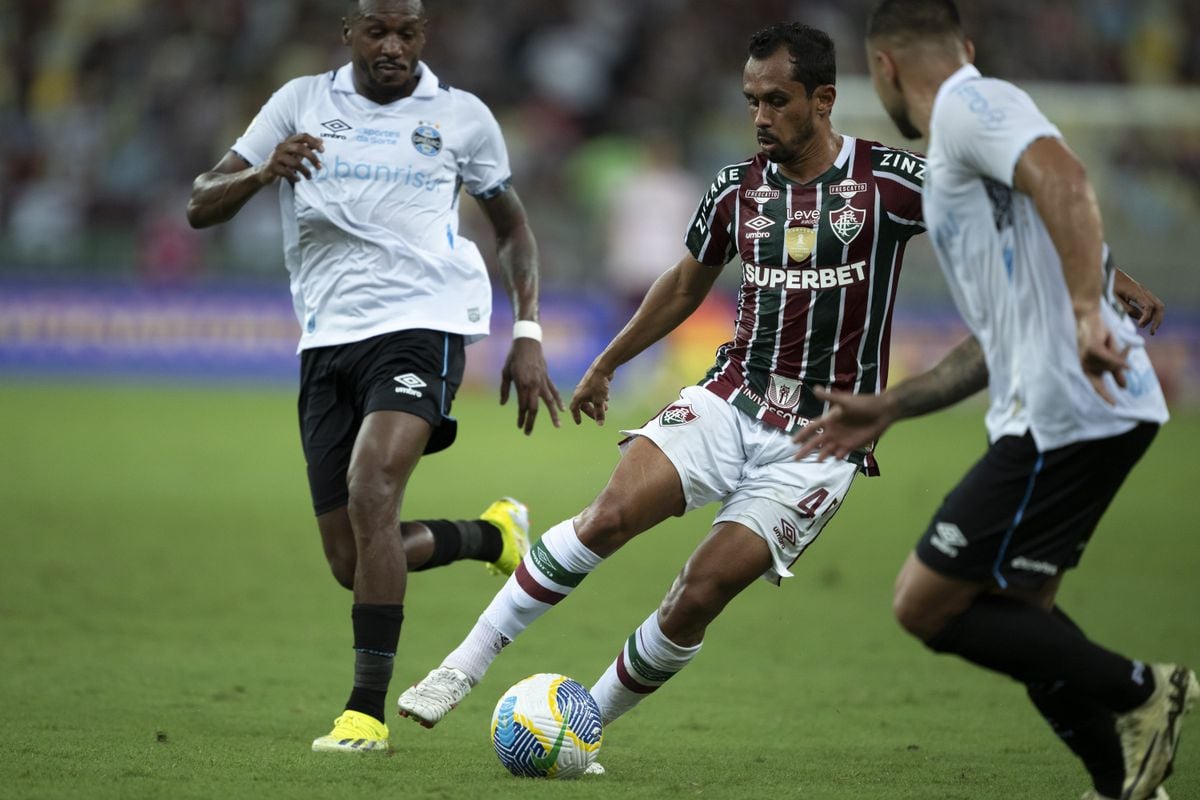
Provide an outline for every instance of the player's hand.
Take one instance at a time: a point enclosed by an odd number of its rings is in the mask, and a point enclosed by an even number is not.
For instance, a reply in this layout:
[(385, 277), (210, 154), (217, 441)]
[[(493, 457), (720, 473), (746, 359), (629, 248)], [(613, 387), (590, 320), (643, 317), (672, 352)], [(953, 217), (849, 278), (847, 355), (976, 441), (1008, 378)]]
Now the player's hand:
[(1113, 336), (1101, 318), (1099, 307), (1077, 315), (1077, 329), (1078, 349), (1083, 371), (1099, 395), (1110, 404), (1115, 404), (1115, 400), (1104, 385), (1103, 376), (1110, 372), (1118, 385), (1123, 388), (1127, 385), (1124, 371), (1127, 367), (1126, 356), (1129, 350), (1117, 351)]
[(549, 377), (541, 342), (527, 337), (515, 338), (502, 371), (500, 391), (500, 402), (502, 406), (508, 402), (511, 385), (515, 385), (518, 399), (518, 414), (517, 425), (527, 436), (532, 432), (539, 409), (539, 401), (544, 402), (548, 410), (554, 427), (560, 427), (559, 412), (565, 408), (559, 394)]
[(1165, 310), (1164, 303), (1153, 293), (1121, 270), (1117, 269), (1115, 274), (1114, 285), (1114, 293), (1127, 312), (1136, 322), (1139, 327), (1148, 327), (1150, 335), (1154, 335), (1163, 321)]
[(312, 180), (312, 172), (306, 162), (311, 165), (313, 170), (319, 170), (322, 165), (317, 153), (324, 151), (323, 140), (305, 133), (300, 133), (287, 138), (277, 146), (264, 166), (262, 174), (264, 184), (270, 183), (280, 178), (286, 179), (293, 184), (299, 181), (301, 176), (307, 179)]
[(813, 392), (817, 398), (830, 404), (829, 411), (796, 432), (793, 438), (800, 447), (795, 456), (796, 461), (816, 452), (819, 462), (828, 458), (843, 459), (851, 453), (867, 446), (878, 439), (894, 420), (888, 403), (883, 395), (857, 394), (830, 391), (814, 387)]
[(592, 419), (600, 426), (604, 425), (608, 403), (612, 373), (601, 371), (593, 364), (587, 371), (575, 389), (570, 404), (570, 410), (574, 421), (577, 425), (582, 423), (581, 413)]

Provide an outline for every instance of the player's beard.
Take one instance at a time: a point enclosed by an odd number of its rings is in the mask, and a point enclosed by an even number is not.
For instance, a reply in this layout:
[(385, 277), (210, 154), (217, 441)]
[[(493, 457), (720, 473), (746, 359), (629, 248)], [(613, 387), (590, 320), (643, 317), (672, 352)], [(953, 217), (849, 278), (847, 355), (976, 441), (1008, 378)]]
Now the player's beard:
[(922, 134), (911, 121), (909, 111), (902, 95), (897, 93), (893, 102), (884, 104), (888, 114), (900, 132), (905, 138), (913, 140), (922, 138)]
[(786, 143), (777, 138), (774, 139), (775, 147), (772, 151), (766, 153), (768, 160), (775, 163), (786, 164), (796, 159), (807, 144), (812, 141), (815, 134), (815, 126), (811, 118), (805, 120), (804, 125), (796, 136)]

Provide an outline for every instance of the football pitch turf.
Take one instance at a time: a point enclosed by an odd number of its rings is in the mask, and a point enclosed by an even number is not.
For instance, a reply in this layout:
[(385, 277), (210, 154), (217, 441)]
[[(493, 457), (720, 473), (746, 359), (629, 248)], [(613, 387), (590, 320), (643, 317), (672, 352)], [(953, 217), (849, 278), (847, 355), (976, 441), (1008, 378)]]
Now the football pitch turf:
[[(934, 657), (901, 632), (890, 616), (891, 580), (942, 496), (985, 446), (978, 405), (900, 425), (880, 449), (883, 477), (858, 480), (844, 508), (780, 589), (761, 582), (748, 589), (710, 629), (704, 649), (694, 664), (607, 731), (601, 756), (609, 775), (568, 784), (509, 777), (492, 753), (487, 724), (502, 690), (531, 672), (563, 672), (590, 686), (658, 601), (712, 519), (711, 508), (670, 522), (632, 542), (502, 655), (473, 694), (434, 731), (391, 717), (391, 753), (384, 757), (313, 755), (308, 748), (341, 710), (351, 679), (350, 598), (328, 575), (309, 508), (291, 390), (6, 383), (0, 390), (4, 550), (0, 565), (0, 796), (8, 798), (734, 798), (1074, 800), (1088, 787), (1083, 771), (1031, 708), (1018, 685), (949, 657)], [(1200, 505), (1194, 498), (1200, 415), (1177, 413), (1109, 510), (1079, 570), (1068, 577), (1061, 594), (1063, 607), (1099, 641), (1137, 657), (1200, 665)], [(421, 463), (404, 503), (406, 518), (472, 517), (498, 496), (511, 494), (528, 502), (537, 533), (578, 511), (600, 489), (616, 461), (617, 428), (637, 424), (657, 406), (617, 398), (607, 426), (550, 428), (544, 412), (531, 439), (518, 434), (515, 407), (500, 408), (491, 394), (460, 399), (460, 444)], [(412, 577), (389, 711), (400, 688), (418, 679), (458, 642), (501, 583), (474, 561)], [(1200, 798), (1200, 717), (1186, 724), (1171, 798)]]

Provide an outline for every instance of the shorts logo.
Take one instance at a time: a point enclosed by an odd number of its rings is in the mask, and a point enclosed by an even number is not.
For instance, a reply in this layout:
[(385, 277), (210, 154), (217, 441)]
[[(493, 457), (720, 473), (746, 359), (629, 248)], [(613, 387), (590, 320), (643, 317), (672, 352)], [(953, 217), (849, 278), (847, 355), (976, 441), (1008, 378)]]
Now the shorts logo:
[(395, 387), (395, 392), (419, 398), (424, 395), (419, 389), (427, 387), (426, 382), (412, 373), (406, 374), (394, 377), (394, 381), (401, 385)]
[(816, 230), (811, 227), (790, 227), (785, 230), (785, 246), (789, 256), (795, 261), (802, 262), (809, 258), (813, 251), (816, 240)]
[(1058, 574), (1059, 568), (1052, 563), (1030, 559), (1023, 557), (1016, 557), (1010, 562), (1010, 566), (1014, 569), (1041, 573), (1050, 576), (1054, 576)]
[(761, 205), (769, 201), (778, 199), (781, 195), (780, 190), (764, 185), (756, 189), (746, 190), (742, 195), (747, 199), (755, 202)]
[(772, 529), (777, 541), (781, 547), (795, 546), (797, 538), (797, 528), (790, 522), (786, 519), (781, 518), (779, 526)]
[(468, 318), (470, 322), (478, 322), (481, 317), (481, 313), (478, 307), (472, 307), (467, 310)]
[(687, 404), (672, 404), (662, 412), (659, 419), (660, 425), (665, 427), (683, 425), (698, 419), (698, 414), (695, 413), (691, 405)]
[(422, 123), (415, 128), (412, 134), (411, 139), (414, 148), (422, 155), (431, 157), (436, 156), (443, 148), (443, 139), (441, 133), (434, 127), (426, 123)]
[(830, 224), (836, 236), (846, 245), (853, 241), (862, 229), (866, 218), (866, 211), (854, 208), (848, 204), (837, 211), (830, 211)]
[(935, 533), (930, 539), (931, 545), (951, 558), (957, 557), (959, 553), (959, 548), (967, 546), (969, 543), (956, 524), (944, 522), (938, 522), (935, 527)]
[(801, 395), (801, 382), (796, 379), (787, 378), (771, 373), (766, 394), (767, 400), (776, 407), (783, 410), (789, 410), (794, 408), (798, 405)]

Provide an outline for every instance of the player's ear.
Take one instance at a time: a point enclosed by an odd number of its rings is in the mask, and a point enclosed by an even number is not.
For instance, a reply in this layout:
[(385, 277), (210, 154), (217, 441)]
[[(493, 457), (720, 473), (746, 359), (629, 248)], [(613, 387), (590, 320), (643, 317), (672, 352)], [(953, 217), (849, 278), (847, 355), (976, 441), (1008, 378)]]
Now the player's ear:
[(351, 23), (349, 19), (343, 16), (342, 21), (342, 43), (347, 46), (351, 44)]
[(963, 45), (967, 62), (973, 64), (975, 56), (975, 47), (973, 41), (969, 38), (964, 38)]
[(877, 48), (873, 50), (872, 58), (876, 72), (880, 77), (884, 85), (899, 89), (898, 71), (896, 61), (890, 52), (881, 48)]
[(836, 87), (831, 84), (817, 86), (812, 95), (812, 101), (818, 115), (823, 116), (828, 116), (830, 115), (836, 99)]

